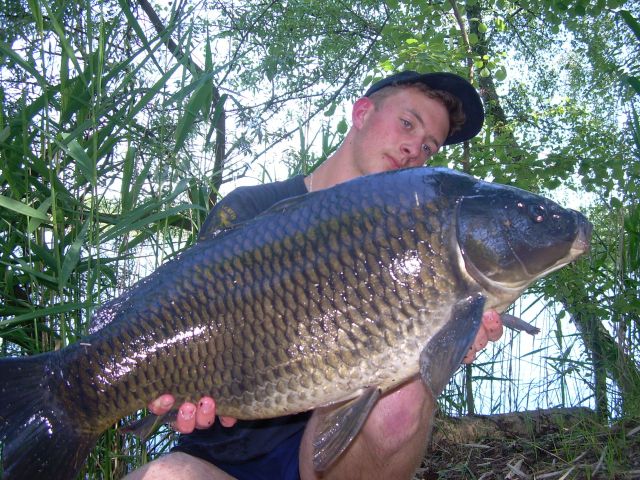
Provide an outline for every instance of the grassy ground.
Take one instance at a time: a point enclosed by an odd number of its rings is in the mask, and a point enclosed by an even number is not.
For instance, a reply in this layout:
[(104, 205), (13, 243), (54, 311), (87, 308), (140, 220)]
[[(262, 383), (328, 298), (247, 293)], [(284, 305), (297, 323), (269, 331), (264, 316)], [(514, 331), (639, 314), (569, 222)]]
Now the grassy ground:
[(554, 433), (527, 440), (522, 438), (488, 439), (475, 443), (455, 444), (440, 440), (432, 446), (416, 476), (415, 480), (458, 479), (540, 479), (640, 479), (640, 421), (630, 421), (609, 427), (594, 427)]

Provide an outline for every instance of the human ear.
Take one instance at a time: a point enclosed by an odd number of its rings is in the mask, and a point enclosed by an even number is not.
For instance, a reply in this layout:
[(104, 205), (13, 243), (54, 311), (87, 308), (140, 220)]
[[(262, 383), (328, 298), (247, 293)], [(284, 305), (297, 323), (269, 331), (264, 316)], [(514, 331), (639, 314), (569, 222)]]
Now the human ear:
[(352, 110), (352, 125), (358, 129), (362, 127), (369, 113), (373, 111), (375, 107), (372, 100), (367, 97), (362, 97), (357, 100), (354, 104)]

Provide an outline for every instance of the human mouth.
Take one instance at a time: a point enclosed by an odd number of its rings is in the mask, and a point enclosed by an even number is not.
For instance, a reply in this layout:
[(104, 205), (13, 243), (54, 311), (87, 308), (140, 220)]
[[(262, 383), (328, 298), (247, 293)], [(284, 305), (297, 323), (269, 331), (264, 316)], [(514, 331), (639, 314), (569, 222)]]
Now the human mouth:
[(400, 161), (393, 157), (387, 155), (388, 162), (390, 165), (392, 170), (396, 170), (402, 168), (402, 163), (401, 165)]

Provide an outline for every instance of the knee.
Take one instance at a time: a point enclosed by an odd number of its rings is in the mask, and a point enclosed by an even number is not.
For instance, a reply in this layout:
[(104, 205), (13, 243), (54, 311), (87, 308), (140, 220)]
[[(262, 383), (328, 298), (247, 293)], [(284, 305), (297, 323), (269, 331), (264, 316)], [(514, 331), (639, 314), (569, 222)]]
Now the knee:
[(172, 453), (158, 458), (129, 473), (123, 480), (145, 480), (169, 478), (176, 478), (172, 476), (176, 470), (180, 470), (187, 459), (183, 458), (184, 454), (180, 453)]
[(202, 478), (213, 479), (232, 479), (213, 465), (205, 461), (187, 454), (179, 452), (174, 452), (157, 459), (132, 472), (126, 476), (124, 480), (189, 480)]
[(391, 454), (405, 448), (409, 445), (425, 446), (430, 431), (436, 404), (430, 395), (420, 381), (412, 382), (380, 399), (373, 411), (371, 417), (365, 426), (365, 432), (374, 450), (382, 455)]

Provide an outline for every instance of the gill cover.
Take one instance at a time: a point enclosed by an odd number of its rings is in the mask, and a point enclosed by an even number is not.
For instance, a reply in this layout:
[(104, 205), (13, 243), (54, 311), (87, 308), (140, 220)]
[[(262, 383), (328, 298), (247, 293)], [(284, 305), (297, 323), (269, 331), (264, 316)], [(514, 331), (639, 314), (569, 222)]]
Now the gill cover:
[(580, 214), (563, 208), (551, 201), (544, 198), (516, 188), (480, 182), (474, 195), (464, 196), (459, 200), (457, 215), (457, 240), (468, 272), (482, 285), (516, 288), (560, 266), (568, 256), (579, 229)]

